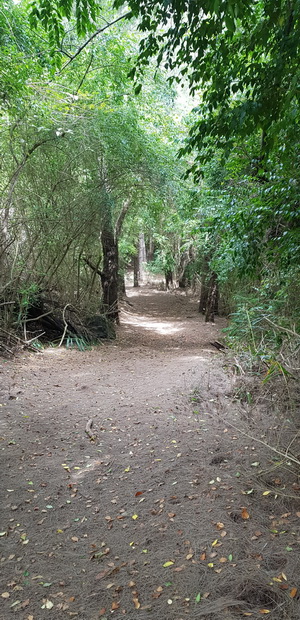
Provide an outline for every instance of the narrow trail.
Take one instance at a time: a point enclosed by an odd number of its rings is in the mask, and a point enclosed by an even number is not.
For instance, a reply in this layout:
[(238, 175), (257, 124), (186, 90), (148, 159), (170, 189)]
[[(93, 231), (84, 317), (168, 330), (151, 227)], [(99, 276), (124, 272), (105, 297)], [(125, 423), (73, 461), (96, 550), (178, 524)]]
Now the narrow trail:
[[(270, 515), (275, 508), (274, 502), (266, 498), (264, 512), (259, 521), (244, 519), (242, 515), (254, 498), (240, 493), (253, 482), (246, 472), (257, 456), (255, 447), (234, 433), (227, 422), (241, 423), (241, 410), (233, 398), (234, 376), (223, 369), (224, 357), (209, 344), (216, 339), (223, 320), (216, 326), (206, 325), (198, 313), (195, 301), (181, 294), (142, 289), (137, 293), (131, 290), (123, 311), (117, 341), (83, 352), (49, 348), (42, 355), (28, 355), (1, 363), (1, 376), (2, 512), (2, 590), (5, 594), (1, 603), (0, 618), (7, 619), (16, 611), (22, 620), (39, 620), (52, 616), (57, 620), (74, 617), (80, 620), (119, 617), (161, 620), (205, 617), (213, 620), (245, 617), (242, 570), (250, 581), (264, 562), (262, 551), (267, 535), (269, 548), (276, 551), (278, 542), (269, 535)], [(91, 441), (85, 432), (86, 424), (92, 418), (95, 441)], [(266, 596), (259, 603), (261, 607), (278, 605)], [(253, 604), (250, 592), (247, 603)], [(285, 544), (292, 544), (289, 535)]]

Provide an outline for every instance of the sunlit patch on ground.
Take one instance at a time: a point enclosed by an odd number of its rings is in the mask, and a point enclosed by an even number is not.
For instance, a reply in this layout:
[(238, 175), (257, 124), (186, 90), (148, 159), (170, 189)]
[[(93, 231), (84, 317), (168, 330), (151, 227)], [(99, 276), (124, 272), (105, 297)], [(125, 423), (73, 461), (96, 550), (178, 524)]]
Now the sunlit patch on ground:
[(155, 332), (162, 335), (168, 335), (177, 333), (183, 331), (183, 326), (179, 326), (174, 322), (160, 321), (156, 321), (148, 317), (144, 316), (139, 317), (135, 316), (131, 316), (125, 313), (124, 314), (123, 324), (131, 325), (132, 326), (141, 328)]

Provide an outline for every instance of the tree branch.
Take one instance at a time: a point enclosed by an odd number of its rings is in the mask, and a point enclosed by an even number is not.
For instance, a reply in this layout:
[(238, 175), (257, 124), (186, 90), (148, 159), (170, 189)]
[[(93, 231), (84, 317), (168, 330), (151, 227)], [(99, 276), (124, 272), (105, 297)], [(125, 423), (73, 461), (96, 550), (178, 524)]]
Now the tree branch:
[(59, 73), (60, 74), (85, 48), (94, 38), (103, 32), (108, 28), (112, 26), (118, 22), (130, 16), (132, 12), (127, 12), (106, 25), (104, 27), (100, 28), (93, 33), (78, 49), (74, 55), (70, 57), (70, 59), (64, 64)]
[(88, 258), (84, 257), (83, 256), (83, 261), (96, 273), (102, 278), (104, 274), (103, 273), (103, 272), (98, 269)]
[(118, 239), (120, 234), (125, 217), (130, 207), (130, 201), (131, 200), (127, 199), (123, 202), (122, 208), (117, 219), (115, 226), (115, 238)]

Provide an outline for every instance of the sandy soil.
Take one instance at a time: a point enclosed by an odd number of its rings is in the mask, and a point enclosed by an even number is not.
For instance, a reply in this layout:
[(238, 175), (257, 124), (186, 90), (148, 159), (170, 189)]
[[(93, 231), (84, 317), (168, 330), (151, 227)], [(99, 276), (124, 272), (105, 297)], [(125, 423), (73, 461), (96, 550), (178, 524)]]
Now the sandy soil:
[[(50, 348), (39, 354), (25, 354), (14, 360), (1, 360), (0, 417), (1, 458), (1, 574), (0, 617), (30, 620), (77, 618), (81, 620), (116, 617), (181, 620), (188, 617), (224, 620), (246, 616), (295, 619), (300, 618), (298, 546), (300, 517), (296, 474), (281, 459), (248, 436), (265, 438), (265, 429), (279, 428), (271, 419), (265, 420), (265, 409), (248, 406), (237, 394), (241, 394), (230, 360), (210, 343), (223, 337), (218, 330), (226, 325), (222, 318), (215, 325), (205, 324), (197, 311), (196, 301), (178, 292), (159, 292), (147, 288), (129, 292), (129, 303), (125, 303), (117, 340), (84, 352)], [(86, 434), (86, 425), (92, 420), (93, 440)]]

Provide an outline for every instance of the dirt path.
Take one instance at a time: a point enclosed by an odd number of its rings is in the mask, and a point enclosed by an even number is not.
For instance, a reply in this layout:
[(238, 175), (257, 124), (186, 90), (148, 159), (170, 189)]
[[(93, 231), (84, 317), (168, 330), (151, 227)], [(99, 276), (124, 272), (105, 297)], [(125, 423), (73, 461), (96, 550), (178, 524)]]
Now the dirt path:
[[(234, 431), (231, 424), (253, 432), (261, 420), (260, 413), (249, 421), (249, 410), (236, 399), (235, 376), (224, 369), (225, 357), (209, 344), (217, 338), (221, 320), (217, 326), (205, 325), (194, 301), (179, 293), (165, 293), (144, 289), (137, 294), (132, 291), (123, 313), (117, 341), (83, 352), (49, 348), (42, 354), (25, 355), (16, 360), (1, 362), (1, 416), (0, 428), (2, 456), (1, 580), (0, 617), (6, 619), (14, 615), (22, 620), (63, 619), (95, 620), (115, 616), (129, 619), (180, 620), (187, 617), (220, 620), (248, 616), (299, 619), (298, 585), (299, 575), (296, 559), (297, 511), (293, 481), (288, 479), (290, 499), (283, 502), (273, 485), (281, 488), (283, 473), (276, 471), (270, 455), (257, 452), (258, 445)], [(85, 431), (86, 424), (92, 419), (96, 440), (91, 442)], [(257, 461), (269, 474), (263, 478), (254, 477)]]

